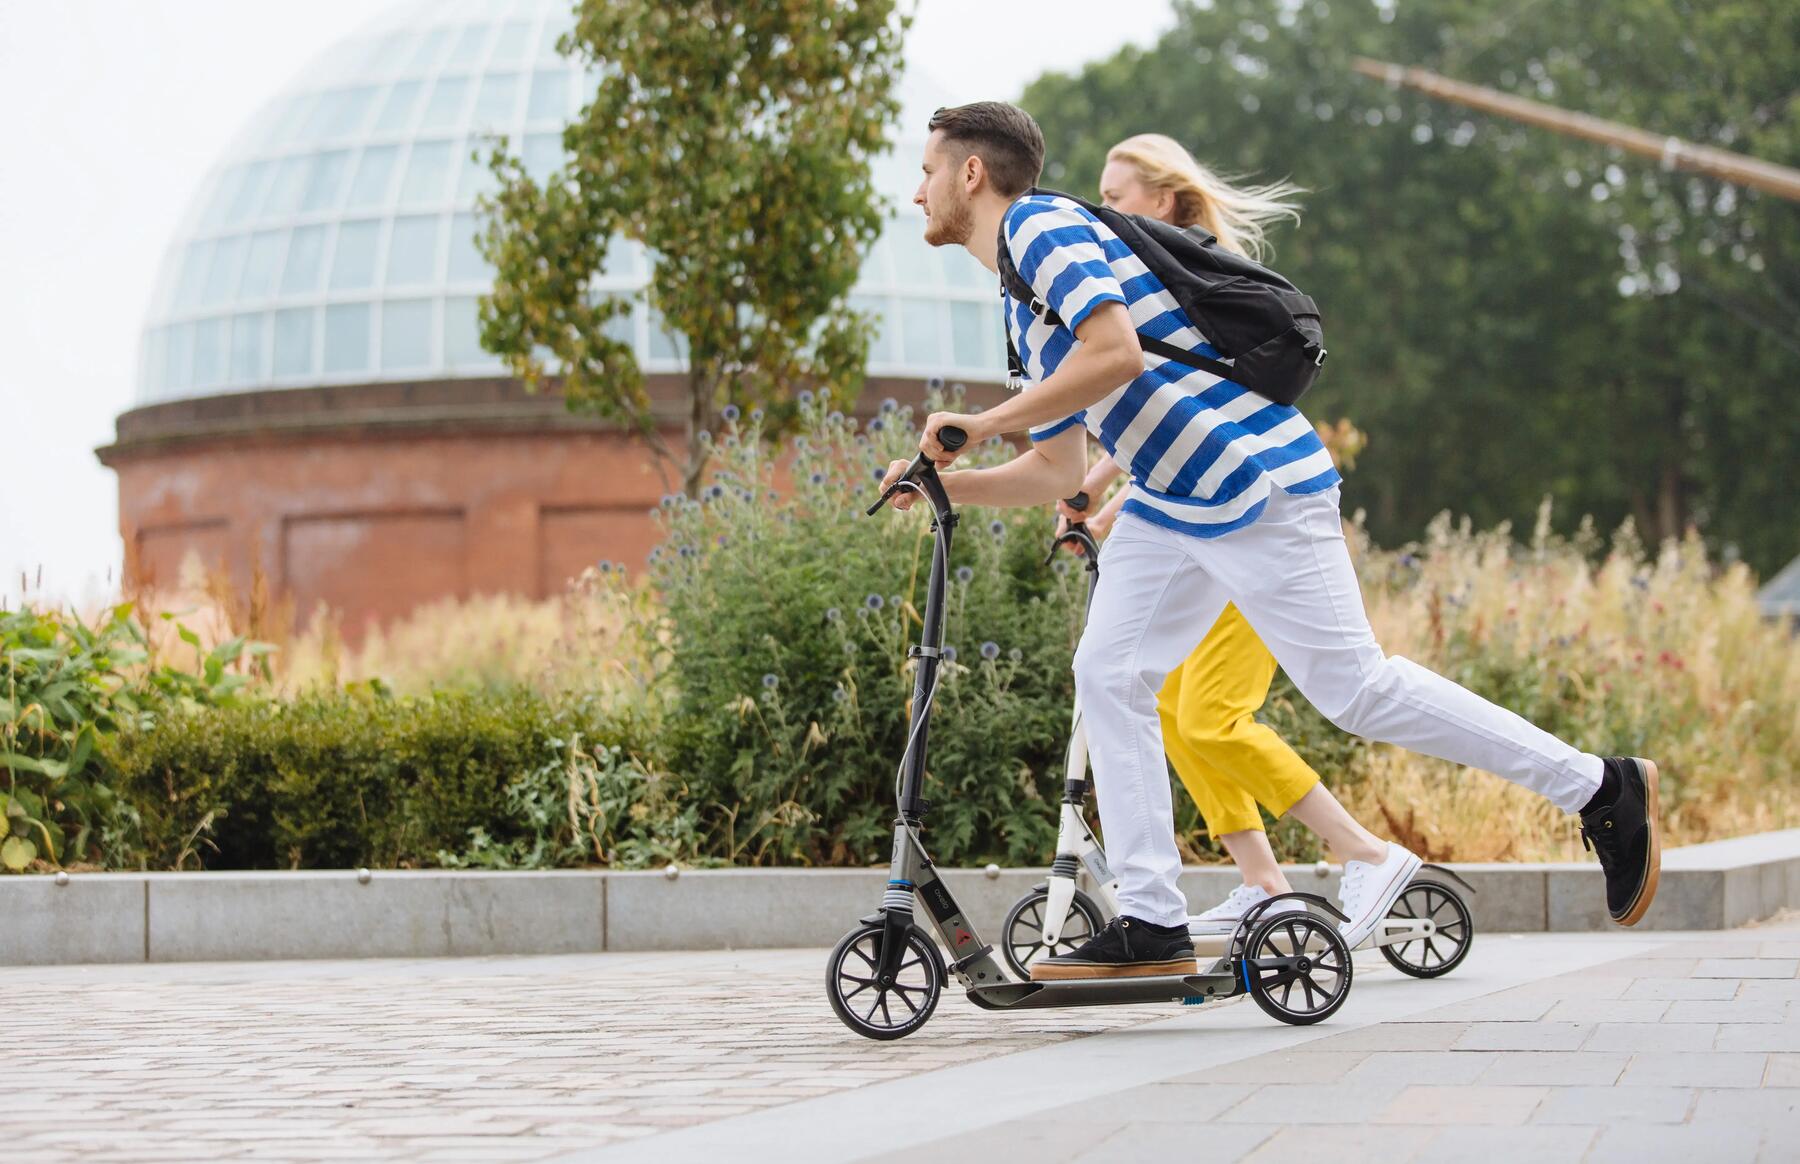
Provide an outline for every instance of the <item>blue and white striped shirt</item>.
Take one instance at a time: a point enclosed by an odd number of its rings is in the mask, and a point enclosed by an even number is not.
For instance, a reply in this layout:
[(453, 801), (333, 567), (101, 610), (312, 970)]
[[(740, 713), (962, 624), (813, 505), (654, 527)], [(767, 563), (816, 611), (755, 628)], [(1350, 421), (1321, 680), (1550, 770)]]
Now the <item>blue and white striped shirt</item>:
[[(1129, 475), (1131, 484), (1124, 510), (1171, 529), (1201, 537), (1215, 537), (1256, 522), (1275, 486), (1291, 493), (1318, 493), (1341, 481), (1313, 427), (1296, 408), (1272, 402), (1229, 380), (1147, 353), (1145, 372), (1079, 414), (1032, 429), (1031, 438), (1040, 441), (1082, 422)], [(1027, 195), (1010, 206), (1004, 220), (1008, 248), (1020, 275), (1064, 323), (1052, 327), (1002, 291), (1006, 322), (1030, 381), (1046, 380), (1079, 343), (1073, 332), (1100, 303), (1125, 303), (1137, 331), (1219, 359), (1161, 282), (1104, 224), (1073, 201), (1048, 195)]]

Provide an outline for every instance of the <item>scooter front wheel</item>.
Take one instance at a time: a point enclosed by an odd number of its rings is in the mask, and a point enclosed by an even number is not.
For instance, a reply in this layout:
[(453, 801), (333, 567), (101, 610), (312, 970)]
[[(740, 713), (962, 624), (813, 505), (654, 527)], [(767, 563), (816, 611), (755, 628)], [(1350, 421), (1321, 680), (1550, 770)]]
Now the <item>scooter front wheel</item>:
[(1322, 1021), (1341, 1007), (1349, 992), (1353, 974), (1351, 955), (1336, 927), (1309, 913), (1294, 911), (1265, 916), (1259, 920), (1246, 945), (1243, 970), (1252, 997), (1264, 1012), (1289, 1025), (1309, 1025)]
[(826, 976), (827, 995), (835, 1014), (852, 1030), (868, 1039), (883, 1040), (899, 1039), (924, 1025), (936, 1008), (947, 973), (936, 944), (916, 925), (906, 932), (906, 948), (895, 972), (885, 982), (879, 970), (885, 929), (879, 922), (864, 924), (844, 936), (829, 955)]
[(1042, 958), (1069, 953), (1099, 932), (1105, 925), (1104, 913), (1091, 897), (1075, 888), (1054, 949), (1047, 948), (1043, 940), (1043, 925), (1049, 896), (1047, 885), (1038, 885), (1016, 902), (1005, 917), (1002, 927), (1002, 954), (1009, 968), (1020, 980), (1030, 980), (1030, 964)]

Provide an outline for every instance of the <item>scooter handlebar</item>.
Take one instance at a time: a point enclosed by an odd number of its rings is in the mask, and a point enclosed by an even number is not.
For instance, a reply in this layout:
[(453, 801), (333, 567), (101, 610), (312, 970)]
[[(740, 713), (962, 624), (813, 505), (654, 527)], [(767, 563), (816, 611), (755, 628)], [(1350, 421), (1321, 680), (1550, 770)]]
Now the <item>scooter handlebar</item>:
[[(913, 460), (906, 470), (878, 499), (866, 512), (868, 516), (873, 516), (886, 504), (890, 497), (924, 469), (935, 467), (932, 461), (921, 452)], [(946, 425), (938, 430), (938, 441), (946, 451), (957, 452), (967, 443), (967, 432), (959, 427)]]

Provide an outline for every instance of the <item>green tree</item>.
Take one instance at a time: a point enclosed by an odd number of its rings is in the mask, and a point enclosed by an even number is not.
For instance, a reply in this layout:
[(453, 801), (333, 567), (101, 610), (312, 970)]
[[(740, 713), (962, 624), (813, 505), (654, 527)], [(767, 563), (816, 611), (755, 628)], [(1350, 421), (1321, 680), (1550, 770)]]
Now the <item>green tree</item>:
[(1347, 508), (1367, 508), (1373, 534), (1390, 544), (1412, 539), (1441, 508), (1526, 527), (1540, 498), (1552, 493), (1565, 522), (1590, 512), (1606, 527), (1632, 516), (1653, 537), (1677, 535), (1690, 524), (1767, 572), (1800, 550), (1800, 531), (1788, 519), (1800, 423), (1784, 392), (1799, 372), (1800, 206), (1385, 86), (1350, 71), (1352, 54), (1409, 64), (1645, 128), (1789, 163), (1800, 157), (1800, 108), (1792, 83), (1800, 9), (1770, 0), (1702, 4), (1687, 0), (1612, 0), (1584, 5), (1498, 0), (1338, 0), (1215, 0), (1178, 3), (1176, 25), (1154, 45), (1033, 83), (1023, 98), (1050, 141), (1049, 183), (1092, 190), (1108, 145), (1133, 132), (1168, 132), (1221, 171), (1290, 177), (1309, 189), (1302, 225), (1278, 235), (1276, 265), (1322, 303), (1333, 360), (1306, 408), (1319, 418), (1350, 413), (1371, 442), (1346, 490)]
[[(538, 184), (503, 147), (489, 157), (501, 187), (489, 200), (479, 249), (498, 271), (493, 290), (481, 303), (482, 342), (534, 389), (548, 374), (558, 378), (570, 409), (633, 425), (664, 462), (679, 465), (685, 491), (696, 493), (710, 453), (704, 437), (728, 405), (748, 406), (778, 399), (786, 386), (802, 381), (834, 386), (843, 397), (859, 388), (871, 327), (844, 299), (883, 221), (868, 167), (899, 107), (894, 94), (906, 21), (892, 0), (788, 0), (780, 5), (731, 0), (582, 0), (560, 51), (596, 65), (601, 78), (593, 98), (563, 133), (567, 164)], [(633, 305), (593, 289), (618, 236), (644, 243), (655, 263), (647, 299), (687, 361), (683, 449), (668, 447), (632, 349), (615, 325)]]

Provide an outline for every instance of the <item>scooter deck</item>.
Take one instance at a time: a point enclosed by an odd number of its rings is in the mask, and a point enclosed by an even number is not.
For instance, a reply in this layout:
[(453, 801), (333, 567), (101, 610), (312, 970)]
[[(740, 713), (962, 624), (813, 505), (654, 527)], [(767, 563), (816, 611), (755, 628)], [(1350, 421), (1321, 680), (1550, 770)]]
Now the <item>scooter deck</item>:
[(1169, 1003), (1192, 999), (1223, 998), (1242, 990), (1234, 970), (1214, 969), (1202, 973), (1138, 978), (1013, 982), (976, 986), (967, 990), (971, 1002), (985, 1009), (1003, 1010), (1143, 1003)]

